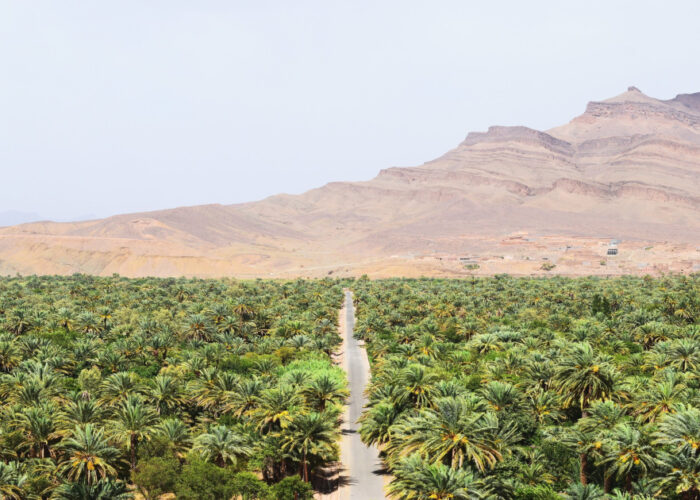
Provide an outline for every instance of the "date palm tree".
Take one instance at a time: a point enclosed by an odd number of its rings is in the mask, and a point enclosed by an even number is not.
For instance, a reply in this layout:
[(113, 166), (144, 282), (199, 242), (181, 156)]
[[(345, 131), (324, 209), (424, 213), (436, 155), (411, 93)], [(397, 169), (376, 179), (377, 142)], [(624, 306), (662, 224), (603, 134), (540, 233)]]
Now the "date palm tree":
[(700, 367), (700, 341), (692, 339), (679, 339), (671, 342), (669, 348), (670, 366), (682, 372), (697, 371)]
[(492, 413), (471, 412), (467, 403), (460, 398), (442, 398), (436, 402), (436, 407), (423, 409), (417, 416), (405, 418), (395, 426), (387, 452), (394, 457), (410, 454), (415, 452), (436, 462), (443, 462), (456, 469), (461, 468), (467, 463), (474, 465), (481, 472), (491, 468), (502, 458), (501, 447), (507, 444), (509, 436), (500, 436), (498, 418)]
[(421, 365), (417, 364), (411, 364), (402, 371), (399, 376), (399, 387), (403, 388), (403, 393), (400, 398), (401, 402), (405, 401), (410, 402), (417, 407), (426, 407), (431, 405), (434, 394), (435, 386), (438, 380), (437, 376)]
[(0, 372), (5, 373), (10, 373), (14, 368), (18, 366), (21, 360), (20, 354), (16, 344), (6, 337), (0, 335)]
[(633, 474), (644, 476), (655, 466), (655, 462), (650, 437), (644, 429), (639, 429), (627, 424), (622, 424), (613, 430), (608, 440), (610, 448), (602, 462), (610, 466), (611, 472), (616, 474), (620, 478), (624, 478), (627, 491), (631, 493)]
[(145, 390), (147, 401), (153, 405), (159, 415), (165, 415), (170, 414), (181, 405), (184, 399), (182, 393), (183, 388), (181, 382), (177, 379), (171, 376), (165, 375), (158, 375), (152, 380), (152, 385)]
[(592, 484), (587, 484), (575, 483), (568, 488), (563, 497), (568, 500), (602, 500), (606, 498), (604, 492), (598, 485)]
[(29, 456), (43, 459), (54, 456), (53, 446), (62, 438), (62, 432), (57, 428), (55, 416), (56, 408), (52, 405), (46, 405), (42, 406), (29, 408), (20, 414), (17, 424), (22, 431), (24, 437), (23, 444), (29, 451)]
[(235, 390), (230, 393), (224, 401), (222, 409), (223, 413), (230, 412), (235, 416), (239, 417), (246, 415), (258, 407), (260, 396), (266, 387), (265, 383), (257, 377), (240, 381), (237, 385)]
[(363, 413), (358, 421), (361, 424), (359, 432), (362, 440), (365, 444), (375, 446), (380, 446), (388, 443), (391, 438), (391, 432), (392, 426), (396, 423), (398, 418), (401, 414), (400, 409), (395, 405), (387, 401), (383, 401), (374, 405)]
[(51, 498), (57, 500), (130, 500), (134, 498), (133, 494), (129, 491), (127, 486), (124, 482), (107, 479), (101, 479), (93, 484), (88, 484), (80, 482), (72, 483), (67, 483), (60, 485), (54, 491)]
[(5, 463), (0, 461), (0, 497), (4, 500), (22, 500), (26, 497), (22, 487), (27, 480), (27, 476), (19, 471), (18, 462)]
[(307, 402), (308, 406), (319, 412), (323, 412), (328, 404), (340, 404), (349, 396), (349, 392), (345, 389), (340, 381), (328, 375), (324, 374), (316, 378), (306, 387), (301, 391)]
[(207, 318), (201, 314), (193, 314), (187, 319), (184, 331), (186, 338), (194, 340), (206, 341), (210, 341), (212, 337), (212, 329), (209, 324)]
[(103, 419), (104, 413), (100, 405), (92, 399), (79, 399), (74, 401), (69, 401), (61, 410), (58, 416), (59, 423), (65, 428), (72, 428), (78, 425), (82, 425), (90, 423), (100, 423)]
[(161, 421), (155, 428), (155, 433), (163, 438), (167, 447), (178, 459), (183, 460), (192, 443), (189, 427), (183, 422), (176, 418), (168, 418)]
[(113, 406), (119, 404), (127, 399), (130, 395), (142, 393), (143, 387), (140, 383), (135, 373), (131, 372), (119, 372), (111, 375), (102, 382), (100, 389), (101, 396), (99, 400), (100, 404), (108, 406)]
[(243, 435), (223, 425), (218, 425), (210, 428), (208, 432), (200, 435), (195, 440), (192, 450), (201, 454), (205, 459), (210, 460), (220, 467), (224, 467), (229, 463), (236, 465), (239, 459), (249, 456), (253, 451), (248, 442), (248, 439)]
[(282, 450), (292, 453), (299, 458), (301, 465), (301, 476), (305, 482), (309, 482), (309, 462), (312, 457), (327, 461), (337, 453), (335, 425), (335, 418), (333, 414), (312, 412), (307, 414), (296, 414), (287, 427), (280, 433)]
[(110, 435), (117, 440), (124, 442), (126, 448), (129, 453), (129, 460), (132, 471), (136, 467), (138, 446), (141, 441), (150, 438), (154, 431), (154, 427), (157, 423), (158, 419), (157, 413), (143, 402), (140, 397), (133, 395), (129, 395), (115, 410), (113, 418), (109, 422)]
[(697, 500), (700, 496), (700, 455), (697, 454), (687, 449), (680, 450), (665, 451), (659, 452), (658, 463), (660, 470), (659, 485), (672, 494), (679, 494), (683, 500)]
[(679, 404), (676, 409), (676, 413), (669, 413), (664, 415), (658, 422), (658, 426), (654, 436), (654, 444), (669, 447), (672, 451), (687, 452), (696, 455), (700, 446), (700, 410), (694, 407)]
[(270, 388), (263, 392), (260, 397), (258, 407), (252, 411), (251, 416), (256, 423), (259, 431), (266, 432), (270, 432), (286, 428), (292, 420), (294, 414), (299, 412), (303, 402), (303, 398), (291, 387), (283, 387)]
[(411, 500), (475, 500), (489, 497), (490, 491), (482, 481), (476, 478), (469, 469), (454, 469), (442, 464), (437, 464), (422, 460), (418, 455), (413, 455), (402, 460), (394, 469), (394, 478), (386, 490), (392, 498)]
[(57, 468), (58, 473), (70, 480), (94, 484), (101, 478), (116, 477), (115, 467), (119, 460), (119, 450), (109, 445), (104, 436), (104, 431), (90, 423), (84, 426), (75, 428), (69, 437), (62, 442), (61, 446), (64, 452)]
[(562, 396), (565, 406), (569, 406), (575, 403), (579, 405), (584, 417), (588, 407), (592, 401), (599, 399), (605, 399), (613, 397), (618, 376), (608, 357), (596, 355), (590, 344), (585, 342), (573, 345), (570, 351), (561, 361), (553, 378), (554, 385)]

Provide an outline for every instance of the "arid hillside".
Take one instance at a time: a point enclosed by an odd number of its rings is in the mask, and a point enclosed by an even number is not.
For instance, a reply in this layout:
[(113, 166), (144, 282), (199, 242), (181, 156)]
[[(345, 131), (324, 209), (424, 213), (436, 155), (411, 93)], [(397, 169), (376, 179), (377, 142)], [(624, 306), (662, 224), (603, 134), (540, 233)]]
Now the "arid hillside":
[(515, 274), (633, 274), (700, 271), (700, 93), (680, 95), (668, 101), (653, 99), (632, 86), (627, 92), (606, 101), (589, 103), (584, 113), (567, 124), (544, 132), (522, 127), (492, 127), (485, 133), (470, 133), (462, 143), (444, 155), (419, 167), (385, 169), (371, 181), (328, 184), (300, 195), (278, 195), (254, 203), (189, 207), (126, 215), (78, 223), (32, 223), (0, 229), (0, 274), (69, 274), (78, 272), (108, 275), (281, 277), (368, 274), (372, 276), (454, 276), (505, 272)]

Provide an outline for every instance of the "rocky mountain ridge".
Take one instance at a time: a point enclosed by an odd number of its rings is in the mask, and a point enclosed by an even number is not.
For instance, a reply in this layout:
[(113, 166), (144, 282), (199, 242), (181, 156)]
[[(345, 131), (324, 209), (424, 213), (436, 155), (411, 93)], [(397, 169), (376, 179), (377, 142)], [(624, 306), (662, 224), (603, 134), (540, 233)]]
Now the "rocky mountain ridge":
[[(0, 273), (76, 273), (176, 276), (316, 276), (332, 274), (411, 275), (460, 275), (484, 272), (595, 274), (661, 272), (693, 272), (700, 267), (700, 94), (682, 94), (671, 100), (657, 100), (632, 87), (625, 93), (607, 100), (589, 103), (584, 113), (565, 125), (542, 132), (525, 127), (491, 127), (485, 132), (471, 132), (456, 148), (421, 166), (387, 168), (367, 182), (334, 182), (300, 195), (277, 195), (258, 202), (233, 205), (209, 205), (118, 216), (79, 223), (34, 223), (0, 229)], [(611, 238), (622, 239), (631, 251), (609, 260), (604, 247)], [(543, 270), (542, 259), (555, 265), (551, 270)], [(632, 256), (641, 248), (648, 249), (640, 256)], [(472, 262), (467, 270), (461, 261)]]

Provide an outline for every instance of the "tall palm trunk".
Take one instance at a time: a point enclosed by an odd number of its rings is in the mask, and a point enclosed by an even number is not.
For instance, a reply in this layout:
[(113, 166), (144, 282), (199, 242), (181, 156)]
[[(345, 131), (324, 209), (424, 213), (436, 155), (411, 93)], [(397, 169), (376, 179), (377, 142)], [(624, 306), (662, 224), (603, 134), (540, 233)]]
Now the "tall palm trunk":
[(138, 440), (136, 434), (131, 434), (130, 439), (130, 465), (132, 470), (136, 468), (137, 446)]
[[(586, 470), (588, 463), (588, 456), (586, 452), (584, 452), (579, 454), (580, 462), (580, 483), (585, 486), (588, 483), (587, 478)], [(588, 414), (587, 410), (582, 406), (582, 418), (587, 418)]]
[(607, 469), (604, 473), (604, 493), (610, 493), (610, 492), (612, 485), (612, 475), (608, 473)]
[(304, 452), (302, 457), (303, 477), (304, 481), (308, 483), (309, 481), (308, 468), (307, 457), (305, 452)]

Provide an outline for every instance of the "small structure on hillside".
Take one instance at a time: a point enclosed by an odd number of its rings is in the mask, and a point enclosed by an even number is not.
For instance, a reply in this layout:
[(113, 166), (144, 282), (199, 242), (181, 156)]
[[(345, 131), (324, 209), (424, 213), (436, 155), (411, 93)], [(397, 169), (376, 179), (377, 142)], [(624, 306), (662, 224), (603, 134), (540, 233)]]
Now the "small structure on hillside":
[(607, 255), (612, 256), (618, 255), (618, 248), (619, 240), (615, 239), (612, 239), (609, 244), (607, 251)]

